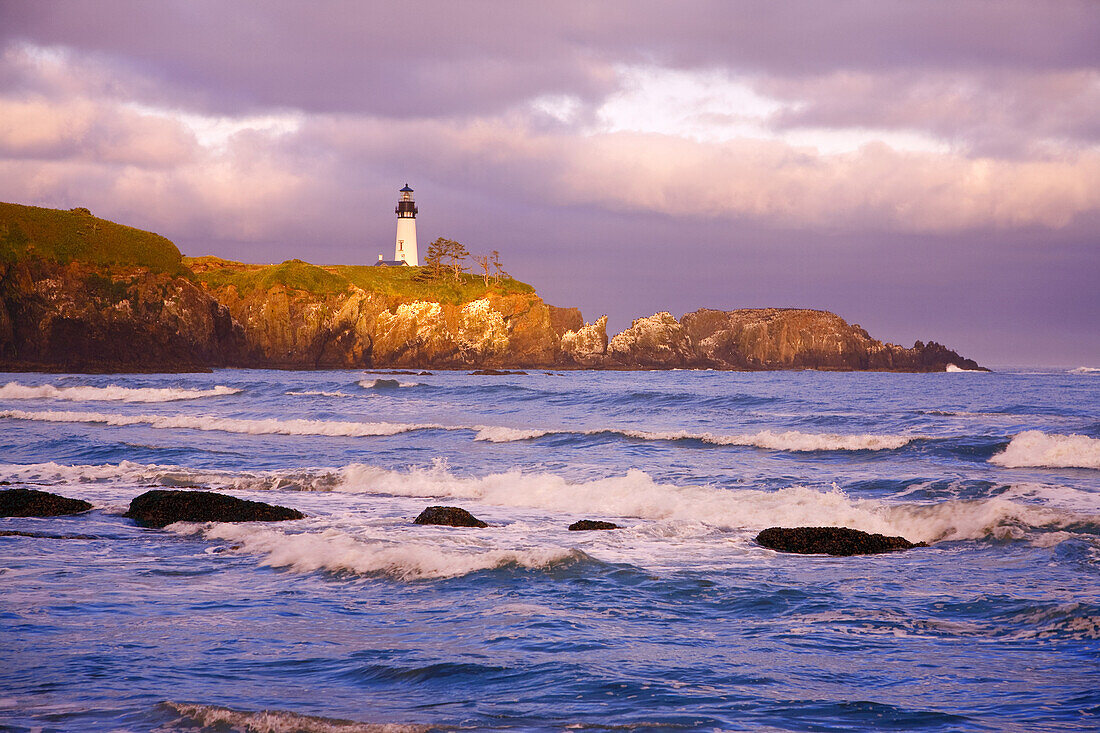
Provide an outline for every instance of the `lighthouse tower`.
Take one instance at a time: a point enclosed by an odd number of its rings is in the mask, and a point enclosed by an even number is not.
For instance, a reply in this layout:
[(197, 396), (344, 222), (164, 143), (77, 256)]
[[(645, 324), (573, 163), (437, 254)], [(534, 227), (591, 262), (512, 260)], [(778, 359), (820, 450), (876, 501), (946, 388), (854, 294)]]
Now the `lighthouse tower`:
[(394, 260), (399, 263), (403, 262), (410, 266), (419, 266), (415, 218), (418, 210), (412, 198), (413, 190), (406, 184), (400, 191), (401, 196), (395, 208), (397, 216), (397, 228)]

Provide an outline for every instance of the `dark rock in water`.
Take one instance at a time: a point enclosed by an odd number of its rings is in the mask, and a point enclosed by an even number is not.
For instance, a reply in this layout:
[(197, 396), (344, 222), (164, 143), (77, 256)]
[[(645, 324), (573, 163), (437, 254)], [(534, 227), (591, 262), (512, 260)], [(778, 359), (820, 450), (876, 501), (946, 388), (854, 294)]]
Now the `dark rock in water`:
[(474, 527), (483, 528), (488, 526), (486, 522), (481, 521), (465, 510), (457, 507), (431, 506), (422, 511), (414, 521), (415, 524), (428, 525), (440, 525), (462, 527)]
[(493, 376), (514, 375), (527, 375), (527, 371), (515, 371), (492, 369), (480, 369), (470, 372), (470, 375), (476, 375), (480, 376), (485, 375)]
[(380, 379), (375, 380), (372, 387), (376, 389), (395, 389), (400, 387), (400, 382), (395, 379)]
[(13, 517), (45, 517), (77, 514), (91, 509), (92, 505), (86, 501), (68, 498), (46, 492), (30, 489), (18, 488), (0, 491), (0, 516)]
[(607, 530), (620, 529), (619, 525), (610, 522), (593, 520), (580, 520), (568, 526), (568, 530), (573, 531)]
[(782, 552), (805, 554), (827, 554), (837, 556), (884, 553), (910, 549), (916, 547), (928, 547), (926, 543), (912, 543), (902, 537), (868, 533), (854, 529), (839, 527), (807, 527), (787, 528), (773, 527), (764, 530), (757, 535), (756, 542), (765, 547)]
[(101, 538), (92, 535), (76, 534), (58, 534), (9, 530), (1, 530), (0, 537), (21, 537), (51, 539), (63, 539), (94, 540)]
[(178, 521), (202, 522), (211, 521), (223, 522), (278, 521), (300, 519), (306, 515), (296, 510), (280, 506), (240, 499), (230, 496), (208, 491), (152, 490), (135, 497), (131, 502), (128, 512), (124, 515), (143, 526), (159, 528)]

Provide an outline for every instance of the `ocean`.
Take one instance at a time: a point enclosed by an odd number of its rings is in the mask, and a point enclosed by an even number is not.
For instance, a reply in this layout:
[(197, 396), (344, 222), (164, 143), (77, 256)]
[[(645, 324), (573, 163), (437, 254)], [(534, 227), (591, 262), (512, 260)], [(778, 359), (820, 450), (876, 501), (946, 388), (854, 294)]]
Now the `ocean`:
[[(1020, 731), (1100, 729), (1100, 369), (927, 374), (792, 372), (542, 372), (507, 376), (239, 370), (190, 375), (5, 375), (0, 380), (0, 480), (91, 501), (93, 511), (68, 518), (0, 518), (0, 540), (0, 731), (328, 731), (525, 730)], [(152, 488), (201, 488), (300, 509), (307, 519), (282, 523), (179, 524), (143, 530), (121, 516), (132, 498)], [(753, 539), (766, 526), (843, 526), (930, 543), (904, 553), (853, 557), (787, 555), (762, 548)], [(415, 525), (412, 520), (429, 505), (459, 505), (490, 524), (485, 530)], [(572, 532), (565, 528), (579, 518), (621, 524), (614, 531)]]

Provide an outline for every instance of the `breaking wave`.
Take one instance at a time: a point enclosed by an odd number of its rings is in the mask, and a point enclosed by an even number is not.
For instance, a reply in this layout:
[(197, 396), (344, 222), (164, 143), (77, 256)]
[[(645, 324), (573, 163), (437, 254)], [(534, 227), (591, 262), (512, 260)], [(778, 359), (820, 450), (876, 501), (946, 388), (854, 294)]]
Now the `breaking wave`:
[(363, 437), (384, 436), (422, 430), (470, 431), (475, 433), (475, 440), (491, 442), (509, 442), (529, 440), (550, 435), (616, 435), (641, 440), (664, 441), (692, 440), (722, 446), (743, 446), (794, 452), (888, 450), (897, 449), (923, 437), (914, 435), (881, 435), (873, 434), (851, 435), (807, 433), (796, 431), (775, 432), (766, 430), (752, 434), (727, 435), (681, 431), (656, 432), (609, 428), (580, 431), (495, 426), (335, 421), (299, 419), (251, 419), (182, 415), (128, 415), (91, 412), (0, 410), (0, 418), (36, 421), (105, 424), (111, 426), (145, 425), (157, 429), (186, 429), (260, 435), (274, 435)]
[(437, 429), (449, 429), (445, 426), (430, 424), (376, 423), (298, 419), (247, 419), (204, 416), (174, 415), (170, 416), (148, 415), (132, 415), (63, 411), (41, 411), (31, 412), (16, 410), (0, 411), (0, 418), (53, 422), (94, 423), (117, 426), (145, 425), (157, 429), (188, 429), (259, 435), (336, 436), (351, 437), (386, 436), (418, 430)]
[[(252, 491), (282, 490), (461, 500), (489, 506), (534, 509), (565, 516), (587, 516), (695, 523), (723, 530), (755, 532), (770, 526), (843, 526), (920, 541), (1034, 538), (1033, 533), (1061, 530), (1100, 534), (1100, 518), (1095, 501), (1072, 508), (1039, 504), (1026, 486), (991, 497), (921, 503), (852, 497), (835, 486), (826, 490), (798, 485), (771, 491), (662, 483), (637, 468), (620, 475), (586, 481), (571, 481), (557, 474), (516, 470), (473, 477), (455, 475), (442, 461), (426, 468), (395, 470), (353, 463), (342, 468), (237, 472), (203, 470), (125, 462), (117, 465), (65, 466), (54, 463), (0, 466), (0, 477), (21, 482), (68, 483), (118, 482), (130, 485), (194, 486)], [(291, 557), (278, 555), (280, 566), (298, 563), (309, 568), (309, 557), (322, 557), (321, 548), (353, 572), (384, 572), (407, 577), (443, 577), (448, 568), (469, 572), (510, 564), (531, 568), (563, 559), (556, 556), (508, 554), (450, 557), (436, 556), (438, 547), (416, 552), (402, 565), (401, 552), (386, 546), (367, 546), (324, 533), (290, 540), (303, 559), (283, 563)], [(275, 555), (276, 545), (286, 534), (249, 534), (252, 549)], [(218, 535), (219, 539), (242, 540), (247, 538)]]
[(1050, 434), (1035, 430), (1019, 433), (1014, 437), (1004, 451), (993, 456), (989, 462), (1011, 468), (1038, 467), (1100, 469), (1100, 440), (1079, 434), (1066, 435)]
[(61, 387), (49, 384), (33, 386), (10, 382), (0, 387), (0, 399), (53, 399), (73, 401), (112, 401), (136, 403), (155, 403), (223, 396), (241, 393), (241, 389), (220, 385), (207, 389), (153, 388), (131, 388), (112, 385), (105, 387), (83, 386)]
[(290, 396), (312, 396), (335, 397), (352, 397), (356, 395), (338, 391), (308, 390), (302, 390), (300, 391), (287, 391), (283, 394)]
[(986, 373), (982, 370), (974, 370), (964, 369), (954, 364), (950, 363), (945, 367), (945, 372), (952, 373)]
[(1100, 374), (1100, 368), (1092, 367), (1083, 366), (1072, 369), (1069, 373), (1074, 374)]
[(617, 435), (642, 440), (665, 441), (693, 440), (715, 445), (756, 447), (766, 449), (798, 452), (833, 451), (888, 450), (900, 448), (924, 437), (915, 435), (880, 435), (872, 434), (848, 435), (791, 431), (778, 432), (766, 430), (751, 434), (724, 435), (707, 432), (700, 433), (685, 431), (645, 431), (626, 429), (605, 428), (581, 431), (532, 430), (505, 428), (481, 428), (475, 439), (493, 442), (506, 442), (530, 439), (554, 434)]
[(264, 556), (261, 565), (284, 568), (297, 572), (347, 572), (362, 575), (382, 574), (402, 580), (437, 579), (456, 577), (482, 571), (508, 567), (531, 569), (545, 569), (565, 563), (588, 559), (587, 555), (577, 549), (539, 548), (520, 550), (494, 549), (490, 550), (443, 548), (436, 544), (363, 540), (335, 529), (291, 534), (272, 529), (222, 523), (204, 527), (177, 525), (173, 528), (186, 533), (199, 531), (205, 539), (231, 542), (232, 551)]

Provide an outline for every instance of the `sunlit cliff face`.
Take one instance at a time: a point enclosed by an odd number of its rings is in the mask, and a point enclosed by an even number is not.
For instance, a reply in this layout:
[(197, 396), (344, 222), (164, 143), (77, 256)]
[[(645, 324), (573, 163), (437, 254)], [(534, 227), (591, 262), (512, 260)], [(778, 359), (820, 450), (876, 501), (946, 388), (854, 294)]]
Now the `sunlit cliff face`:
[[(430, 5), (412, 12), (331, 5), (309, 11), (195, 3), (152, 10), (102, 3), (76, 4), (61, 13), (22, 5), (7, 9), (0, 67), (0, 199), (62, 208), (84, 205), (101, 215), (164, 233), (188, 251), (270, 262), (294, 256), (323, 261), (366, 262), (393, 233), (387, 212), (394, 188), (409, 179), (421, 194), (424, 235), (477, 240), (477, 249), (495, 249), (549, 296), (611, 313), (615, 329), (642, 311), (777, 304), (863, 309), (913, 314), (941, 272), (900, 267), (866, 272), (868, 279), (898, 278), (891, 304), (839, 298), (812, 278), (817, 258), (846, 259), (849, 271), (868, 266), (884, 254), (982, 239), (988, 250), (950, 268), (954, 273), (1003, 253), (996, 240), (1022, 248), (1021, 262), (999, 285), (1043, 276), (1052, 246), (1067, 247), (1078, 274), (1100, 270), (1093, 233), (1100, 207), (1100, 66), (1087, 40), (1100, 25), (1095, 6), (1066, 4), (1054, 10), (1005, 3), (995, 20), (966, 3), (922, 16), (888, 2), (861, 13), (842, 5), (826, 18), (802, 4), (702, 5), (687, 13), (648, 8), (500, 9)], [(661, 281), (669, 276), (668, 260), (701, 259), (725, 284), (645, 288), (619, 264), (625, 259), (653, 264), (641, 277)], [(779, 253), (809, 262), (808, 272), (742, 303), (736, 293), (764, 279)], [(1052, 272), (1040, 291), (1052, 293), (1051, 314), (1100, 305)], [(605, 224), (620, 217), (655, 217), (664, 235), (650, 239)], [(602, 285), (598, 296), (580, 283), (553, 285), (567, 268), (588, 270)], [(983, 299), (988, 273), (974, 272), (975, 301)], [(1030, 294), (1005, 311), (1044, 306)], [(399, 19), (411, 30), (396, 40), (390, 30)], [(643, 303), (639, 290), (662, 302)]]

